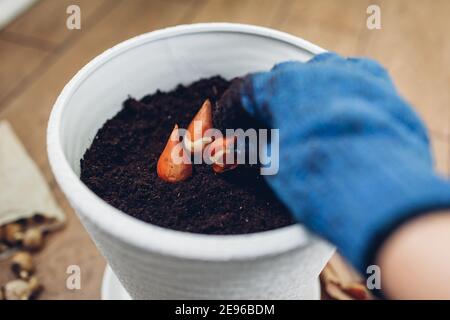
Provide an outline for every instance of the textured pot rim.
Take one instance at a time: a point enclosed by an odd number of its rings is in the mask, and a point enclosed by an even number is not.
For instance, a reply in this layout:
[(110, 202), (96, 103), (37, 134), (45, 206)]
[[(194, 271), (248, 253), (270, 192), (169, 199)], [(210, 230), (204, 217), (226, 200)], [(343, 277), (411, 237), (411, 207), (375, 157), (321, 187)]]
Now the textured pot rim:
[(215, 32), (242, 33), (278, 40), (298, 47), (315, 55), (326, 50), (295, 36), (268, 28), (250, 25), (229, 23), (199, 23), (201, 24), (180, 25), (159, 30), (140, 35), (125, 41), (107, 50), (92, 60), (75, 75), (64, 88), (55, 103), (50, 116), (47, 132), (47, 148), (50, 165), (59, 185), (82, 220), (89, 220), (94, 227), (144, 251), (157, 253), (180, 258), (210, 261), (247, 260), (261, 258), (280, 254), (287, 251), (307, 246), (316, 241), (321, 241), (300, 225), (294, 225), (268, 231), (243, 235), (204, 235), (172, 230), (145, 223), (126, 214), (108, 204), (96, 195), (82, 183), (70, 166), (64, 154), (60, 137), (62, 118), (69, 101), (80, 85), (93, 73), (104, 64), (131, 49), (146, 43), (179, 36)]

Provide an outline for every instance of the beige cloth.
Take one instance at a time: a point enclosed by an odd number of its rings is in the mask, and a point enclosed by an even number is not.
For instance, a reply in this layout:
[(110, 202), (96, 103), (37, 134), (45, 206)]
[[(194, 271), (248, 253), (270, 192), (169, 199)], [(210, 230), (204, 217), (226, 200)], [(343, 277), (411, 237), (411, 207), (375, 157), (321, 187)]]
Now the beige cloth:
[(4, 121), (0, 121), (0, 226), (19, 219), (32, 216), (38, 212), (50, 218), (55, 218), (61, 222), (65, 220), (64, 213), (57, 204), (43, 176), (36, 165), (27, 153), (8, 123)]

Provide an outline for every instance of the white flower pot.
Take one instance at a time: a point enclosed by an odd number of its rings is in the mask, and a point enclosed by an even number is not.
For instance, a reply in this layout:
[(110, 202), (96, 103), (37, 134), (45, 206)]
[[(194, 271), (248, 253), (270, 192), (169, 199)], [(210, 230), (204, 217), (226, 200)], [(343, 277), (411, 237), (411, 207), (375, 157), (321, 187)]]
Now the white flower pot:
[(306, 231), (300, 224), (275, 230), (245, 235), (213, 236), (174, 231), (139, 221), (110, 206), (87, 188), (79, 179), (80, 160), (101, 126), (119, 111), (122, 102), (129, 95), (139, 98), (158, 89), (170, 90), (180, 83), (187, 84), (196, 80), (218, 74), (228, 79), (250, 72), (270, 69), (276, 62), (293, 59), (305, 61), (324, 50), (299, 38), (270, 29), (246, 25), (222, 23), (210, 23), (179, 26), (145, 34), (126, 41), (104, 52), (80, 70), (66, 86), (55, 103), (48, 126), (48, 152), (51, 166), (57, 181), (92, 238), (125, 288), (134, 299), (220, 299), (308, 299), (317, 298), (315, 291), (319, 274), (334, 250), (330, 245)]

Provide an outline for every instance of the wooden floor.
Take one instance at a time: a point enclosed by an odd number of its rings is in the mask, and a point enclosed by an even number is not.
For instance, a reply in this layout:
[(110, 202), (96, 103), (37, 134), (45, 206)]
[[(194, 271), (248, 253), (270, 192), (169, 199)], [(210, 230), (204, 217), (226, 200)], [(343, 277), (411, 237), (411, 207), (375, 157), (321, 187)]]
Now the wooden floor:
[[(450, 41), (448, 41), (450, 1), (444, 0), (338, 0), (171, 0), (42, 0), (0, 32), (0, 118), (9, 121), (32, 157), (43, 171), (59, 202), (68, 215), (69, 223), (65, 231), (52, 236), (46, 247), (37, 257), (40, 271), (38, 275), (47, 286), (42, 298), (98, 299), (104, 262), (62, 195), (50, 171), (45, 150), (45, 130), (50, 111), (57, 96), (67, 81), (88, 61), (112, 45), (139, 34), (172, 25), (196, 22), (221, 21), (249, 23), (272, 27), (300, 36), (327, 49), (348, 55), (366, 55), (379, 60), (390, 70), (400, 90), (422, 116), (430, 130), (438, 170), (445, 175), (449, 174), (450, 102)], [(65, 288), (66, 268), (68, 264), (80, 265), (82, 272), (82, 290), (70, 291)], [(77, 4), (81, 7), (82, 19), (81, 30), (69, 31), (66, 27), (66, 7), (71, 4)], [(366, 9), (369, 4), (379, 4), (382, 14), (382, 29), (370, 31), (366, 27)], [(7, 273), (5, 265), (0, 265), (0, 279)]]

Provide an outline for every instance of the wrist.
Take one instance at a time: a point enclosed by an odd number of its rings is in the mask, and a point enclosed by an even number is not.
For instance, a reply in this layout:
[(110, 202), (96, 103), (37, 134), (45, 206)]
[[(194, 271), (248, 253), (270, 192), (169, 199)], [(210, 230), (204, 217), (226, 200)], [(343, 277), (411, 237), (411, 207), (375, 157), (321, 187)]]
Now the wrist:
[(376, 257), (376, 262), (381, 271), (381, 285), (385, 296), (396, 299), (450, 299), (450, 281), (448, 275), (450, 268), (450, 256), (448, 249), (450, 241), (450, 211), (439, 211), (437, 212), (427, 212), (406, 222), (393, 231), (380, 247)]

